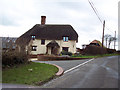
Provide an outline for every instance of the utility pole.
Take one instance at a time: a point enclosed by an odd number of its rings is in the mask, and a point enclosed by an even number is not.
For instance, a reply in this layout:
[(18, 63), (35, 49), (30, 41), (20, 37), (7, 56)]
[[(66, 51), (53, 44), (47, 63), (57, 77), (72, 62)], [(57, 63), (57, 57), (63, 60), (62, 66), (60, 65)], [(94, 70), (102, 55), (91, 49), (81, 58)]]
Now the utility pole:
[(115, 37), (114, 44), (114, 48), (115, 50), (116, 38), (116, 30), (115, 33)]
[(102, 40), (102, 46), (103, 48), (104, 40), (104, 35), (105, 25), (105, 21), (104, 19), (103, 25), (103, 29)]

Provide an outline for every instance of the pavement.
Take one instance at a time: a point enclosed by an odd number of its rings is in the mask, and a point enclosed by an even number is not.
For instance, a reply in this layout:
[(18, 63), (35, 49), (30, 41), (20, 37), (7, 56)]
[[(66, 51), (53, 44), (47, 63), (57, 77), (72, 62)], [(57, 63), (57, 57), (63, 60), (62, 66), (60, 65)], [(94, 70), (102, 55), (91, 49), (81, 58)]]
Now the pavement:
[[(109, 57), (99, 58), (91, 60), (90, 59), (82, 60), (58, 61), (35, 61), (33, 62), (47, 63), (51, 64), (55, 64), (63, 68), (65, 72), (67, 72), (63, 74), (63, 75), (55, 79), (54, 79), (43, 85), (38, 87), (32, 86), (23, 85), (7, 84), (2, 84), (3, 88), (118, 88), (118, 56), (111, 56)], [(65, 71), (70, 71), (68, 72)], [(72, 69), (73, 68), (75, 69)]]

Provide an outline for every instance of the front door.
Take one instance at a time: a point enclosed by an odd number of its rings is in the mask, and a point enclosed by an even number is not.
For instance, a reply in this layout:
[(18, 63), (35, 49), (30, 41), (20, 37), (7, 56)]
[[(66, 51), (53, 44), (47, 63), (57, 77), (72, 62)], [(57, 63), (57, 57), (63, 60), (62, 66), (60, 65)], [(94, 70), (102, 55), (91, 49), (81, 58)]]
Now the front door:
[(51, 54), (54, 54), (54, 47), (51, 47)]
[(51, 54), (58, 55), (59, 54), (58, 50), (59, 48), (55, 46), (56, 47), (51, 47)]

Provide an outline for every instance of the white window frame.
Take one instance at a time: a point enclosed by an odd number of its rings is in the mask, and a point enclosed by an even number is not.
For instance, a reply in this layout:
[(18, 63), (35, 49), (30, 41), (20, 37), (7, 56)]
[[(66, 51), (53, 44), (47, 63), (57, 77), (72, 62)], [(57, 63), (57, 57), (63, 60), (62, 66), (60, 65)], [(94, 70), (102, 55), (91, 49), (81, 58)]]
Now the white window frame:
[(68, 42), (69, 39), (68, 36), (64, 36), (63, 39), (64, 42)]

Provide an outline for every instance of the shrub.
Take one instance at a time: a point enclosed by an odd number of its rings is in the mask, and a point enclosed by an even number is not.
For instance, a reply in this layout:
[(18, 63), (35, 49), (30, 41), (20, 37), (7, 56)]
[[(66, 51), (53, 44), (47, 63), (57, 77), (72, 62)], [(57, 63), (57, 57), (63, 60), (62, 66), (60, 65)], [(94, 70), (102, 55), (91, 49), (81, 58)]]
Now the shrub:
[(7, 67), (5, 66), (10, 66), (10, 67), (15, 65), (18, 64), (26, 63), (28, 60), (28, 59), (26, 54), (22, 52), (12, 51), (6, 51), (8, 52), (4, 51), (6, 52), (3, 51), (2, 56), (2, 66)]
[(84, 49), (83, 53), (84, 52), (83, 54), (90, 55), (99, 55), (106, 54), (107, 53), (107, 49), (105, 48), (103, 48), (99, 46), (88, 46)]
[(63, 51), (60, 53), (63, 55), (67, 55), (72, 56), (72, 53), (71, 52)]
[(116, 52), (116, 50), (115, 49), (111, 49), (107, 48), (108, 55), (109, 54), (111, 54)]
[(118, 50), (117, 53), (120, 54), (120, 50)]

